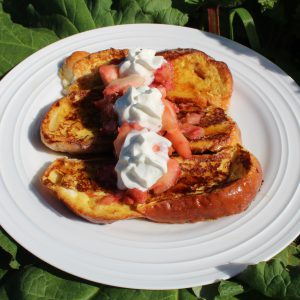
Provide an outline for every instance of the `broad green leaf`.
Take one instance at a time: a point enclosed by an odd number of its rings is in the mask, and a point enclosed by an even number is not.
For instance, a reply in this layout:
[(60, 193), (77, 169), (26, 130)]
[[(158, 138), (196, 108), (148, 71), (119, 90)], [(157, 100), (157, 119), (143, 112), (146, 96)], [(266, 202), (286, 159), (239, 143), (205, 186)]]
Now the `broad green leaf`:
[(45, 6), (43, 2), (36, 0), (32, 0), (28, 10), (32, 20), (33, 25), (46, 27), (56, 32), (59, 37), (64, 37), (79, 32), (98, 27), (121, 24), (146, 23), (162, 23), (178, 25), (185, 25), (188, 20), (188, 16), (177, 9), (173, 8), (171, 0), (154, 0), (150, 1), (146, 0), (91, 0), (49, 0)]
[(200, 297), (197, 298), (201, 299), (213, 299), (219, 295), (219, 293), (218, 289), (219, 283), (213, 283), (213, 284), (202, 286), (200, 293)]
[(274, 257), (274, 259), (278, 259), (280, 261), (286, 266), (288, 265), (293, 266), (300, 266), (300, 247), (298, 246), (294, 243), (293, 243), (287, 247)]
[(94, 21), (85, 1), (83, 0), (55, 0), (47, 1), (47, 6), (41, 1), (37, 0), (33, 0), (30, 7), (30, 11), (31, 15), (36, 21), (36, 25), (43, 27), (46, 27), (54, 31), (60, 38), (65, 37), (70, 35), (76, 33), (96, 28), (95, 22)]
[(167, 0), (157, 0), (153, 1), (137, 0), (121, 0), (117, 7), (117, 11), (114, 16), (115, 24), (143, 23), (163, 23), (177, 25), (184, 25), (187, 23), (188, 19), (187, 15), (174, 8), (171, 7), (171, 1)]
[[(0, 268), (0, 280), (3, 278), (8, 271), (9, 270)], [(0, 298), (1, 300), (1, 296)]]
[(261, 6), (262, 7), (262, 11), (264, 11), (268, 9), (271, 9), (277, 4), (278, 0), (258, 0), (258, 2)]
[(218, 290), (221, 297), (232, 297), (240, 294), (243, 293), (244, 289), (242, 285), (232, 281), (227, 280), (227, 281), (222, 280), (219, 285)]
[(259, 39), (256, 30), (254, 21), (252, 17), (248, 11), (244, 8), (237, 8), (232, 10), (231, 9), (229, 16), (230, 33), (230, 37), (233, 41), (234, 39), (234, 29), (233, 22), (236, 15), (238, 15), (240, 18), (244, 26), (250, 45), (253, 49), (257, 51), (261, 51), (261, 49)]
[(2, 8), (2, 4), (0, 2), (0, 76), (2, 75), (21, 61), (25, 58), (39, 49), (57, 40), (57, 36), (52, 32), (46, 29), (42, 29), (34, 28), (29, 29), (17, 24), (14, 24), (11, 20), (8, 14), (4, 12)]
[(115, 24), (114, 17), (112, 16), (114, 16), (116, 12), (115, 10), (111, 10), (112, 0), (102, 1), (104, 0), (97, 0), (99, 1), (91, 0), (86, 0), (88, 9), (91, 13), (93, 19), (95, 23), (96, 27), (101, 27), (113, 25)]
[(13, 276), (10, 281), (5, 282), (4, 288), (9, 299), (38, 300), (63, 300), (67, 299), (78, 300), (85, 300), (92, 299), (100, 290), (100, 286), (91, 283), (89, 284), (84, 282), (84, 281), (50, 268), (44, 269), (33, 266), (21, 270)]
[(201, 292), (202, 286), (196, 286), (198, 287), (193, 287), (192, 290), (193, 292), (197, 298), (200, 298), (200, 294)]
[(293, 267), (287, 268), (282, 262), (277, 259), (273, 259), (268, 262), (262, 262), (257, 265), (250, 266), (243, 272), (238, 276), (238, 280), (239, 279), (255, 290), (257, 290), (264, 295), (269, 297), (273, 297), (283, 299), (300, 299), (300, 276), (299, 267)]
[(0, 228), (0, 248), (1, 248), (7, 253), (11, 256), (11, 260), (10, 260), (9, 264), (11, 268), (17, 269), (19, 268), (19, 264), (16, 259), (16, 257), (18, 249), (18, 245)]
[(9, 298), (6, 291), (4, 286), (0, 286), (0, 299), (3, 300), (12, 300), (10, 299)]
[(108, 286), (104, 286), (101, 290), (99, 294), (92, 300), (151, 300), (198, 300), (191, 292), (186, 289), (178, 290), (163, 290), (159, 291), (145, 290), (129, 289), (112, 287)]

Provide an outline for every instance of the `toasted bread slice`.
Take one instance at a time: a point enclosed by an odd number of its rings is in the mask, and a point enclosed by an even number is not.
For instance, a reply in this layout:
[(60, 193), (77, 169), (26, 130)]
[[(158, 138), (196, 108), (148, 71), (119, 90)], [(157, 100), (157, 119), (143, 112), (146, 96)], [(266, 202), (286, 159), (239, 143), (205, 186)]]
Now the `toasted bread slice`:
[[(99, 97), (99, 91), (91, 91), (82, 96), (77, 101), (76, 97), (77, 93), (72, 93), (53, 104), (42, 120), (40, 131), (42, 140), (45, 145), (51, 149), (56, 151), (81, 154), (86, 153), (101, 153), (113, 150), (113, 136), (103, 134), (100, 114), (92, 102)], [(187, 114), (196, 113), (202, 117), (197, 125), (204, 129), (204, 135), (196, 139), (188, 139), (193, 153), (202, 153), (206, 151), (216, 152), (225, 147), (233, 145), (241, 142), (240, 133), (238, 126), (221, 108), (212, 107), (206, 107), (202, 108), (194, 103), (178, 103), (179, 110), (178, 117), (179, 121), (184, 119)]]
[(241, 143), (241, 135), (240, 130), (236, 123), (228, 116), (222, 108), (211, 106), (206, 107), (202, 108), (194, 103), (183, 102), (178, 102), (177, 105), (179, 109), (179, 113), (177, 115), (179, 122), (184, 119), (185, 119), (188, 114), (196, 114), (200, 115), (200, 121), (195, 125), (202, 128), (204, 132), (203, 136), (195, 139), (190, 139), (187, 135), (187, 138), (189, 141), (191, 149), (193, 154), (199, 153), (203, 153), (208, 151), (213, 152), (219, 151), (225, 147), (237, 145), (236, 144)]
[(227, 65), (223, 62), (217, 61), (201, 51), (193, 49), (176, 49), (174, 50), (169, 50), (158, 53), (158, 55), (162, 55), (168, 61), (172, 63), (174, 70), (173, 87), (167, 94), (167, 98), (172, 101), (177, 101), (177, 100), (190, 102), (193, 101), (202, 107), (209, 105), (223, 108), (225, 111), (229, 106), (230, 100), (232, 93), (233, 85), (233, 81), (231, 73)]
[(100, 113), (95, 107), (94, 102), (99, 96), (98, 92), (94, 93), (91, 91), (82, 96), (77, 101), (76, 93), (72, 93), (68, 96), (64, 97), (53, 104), (44, 117), (41, 123), (40, 130), (41, 139), (46, 146), (55, 151), (80, 154), (89, 153), (102, 153), (113, 149), (113, 137), (103, 134), (100, 130), (101, 126)]
[(149, 194), (146, 204), (130, 205), (125, 204), (121, 201), (108, 204), (103, 203), (105, 197), (119, 193), (114, 185), (100, 180), (102, 173), (107, 173), (107, 167), (109, 163), (112, 168), (114, 164), (106, 161), (87, 161), (63, 158), (55, 161), (48, 167), (41, 179), (43, 185), (55, 193), (58, 198), (76, 214), (90, 221), (98, 223), (108, 223), (118, 220), (132, 218), (145, 218), (157, 222), (176, 223), (193, 222), (210, 219), (214, 219), (224, 216), (240, 213), (247, 208), (260, 188), (262, 181), (262, 172), (259, 163), (255, 157), (239, 145), (224, 149), (216, 154), (195, 155), (190, 159), (176, 158), (181, 166), (182, 173), (177, 183), (169, 190), (159, 195)]
[[(212, 105), (223, 108), (225, 110), (228, 108), (232, 91), (233, 82), (231, 72), (225, 63), (215, 60), (203, 52), (193, 49), (176, 49), (172, 50), (165, 50), (156, 54), (162, 56), (168, 61), (172, 63), (174, 71), (173, 88), (167, 92), (167, 98), (172, 101), (183, 100), (188, 102), (193, 101), (202, 107)], [(111, 63), (120, 63), (128, 54), (128, 49), (111, 49), (113, 48), (90, 54), (86, 52), (80, 51), (75, 52), (65, 60), (60, 72), (63, 84), (68, 93), (92, 88), (101, 85), (101, 81), (98, 73), (98, 69), (100, 65)]]
[(115, 49), (111, 48), (93, 53), (83, 52), (85, 51), (76, 51), (66, 58), (59, 73), (64, 87), (65, 94), (73, 92), (79, 92), (83, 90), (88, 90), (92, 89), (97, 88), (102, 85), (98, 70), (100, 65), (113, 63), (116, 64), (120, 63), (128, 54), (128, 49)]

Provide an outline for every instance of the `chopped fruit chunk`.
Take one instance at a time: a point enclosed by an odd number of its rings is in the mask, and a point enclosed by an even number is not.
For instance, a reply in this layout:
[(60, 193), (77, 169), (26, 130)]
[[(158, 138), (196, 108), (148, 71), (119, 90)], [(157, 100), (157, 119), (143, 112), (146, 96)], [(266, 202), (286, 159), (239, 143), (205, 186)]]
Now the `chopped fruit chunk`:
[(132, 123), (124, 122), (121, 127), (119, 127), (118, 131), (118, 135), (114, 142), (114, 146), (116, 155), (119, 156), (122, 146), (125, 140), (128, 133), (132, 130), (142, 130), (143, 128), (137, 123)]
[(168, 131), (169, 131), (180, 128), (179, 127), (179, 126), (177, 118), (176, 113), (172, 104), (172, 103), (167, 100), (163, 100), (164, 106), (165, 104), (165, 109), (162, 118), (162, 126), (163, 130)]
[(199, 126), (192, 125), (187, 123), (180, 125), (181, 132), (182, 132), (184, 136), (191, 140), (195, 140), (199, 139), (205, 135), (205, 132), (203, 128)]
[(145, 79), (142, 76), (135, 74), (122, 78), (119, 78), (109, 83), (103, 92), (104, 96), (106, 97), (114, 95), (121, 95), (125, 93), (127, 89), (131, 86), (133, 87), (137, 87), (141, 86), (145, 83)]
[(183, 157), (184, 158), (190, 158), (192, 155), (191, 148), (190, 150), (190, 145), (188, 141), (184, 135), (179, 130), (175, 130), (173, 131), (168, 131), (165, 136), (168, 139), (172, 142), (172, 145), (179, 155)]
[(199, 124), (201, 118), (201, 114), (195, 113), (187, 113), (187, 114), (185, 118), (187, 123), (193, 125)]
[(105, 86), (117, 79), (118, 79), (119, 75), (119, 69), (117, 65), (116, 65), (110, 64), (112, 65), (103, 65), (99, 67), (99, 73), (102, 80)]
[(164, 99), (165, 109), (163, 115), (162, 124), (162, 128), (167, 132), (165, 136), (168, 139), (172, 142), (172, 145), (174, 149), (178, 152), (178, 154), (185, 158), (189, 158), (192, 154), (189, 143), (185, 136), (182, 133), (180, 129), (174, 105), (168, 101)]
[(140, 189), (133, 188), (135, 189), (129, 189), (125, 192), (126, 194), (124, 201), (127, 204), (131, 204), (129, 205), (136, 204), (141, 204), (146, 202), (148, 195), (147, 191), (144, 192), (139, 190)]
[(173, 86), (172, 82), (173, 82), (174, 71), (173, 66), (171, 63), (165, 63), (159, 68), (155, 71), (154, 76), (154, 80), (153, 85), (156, 86), (161, 85), (165, 87), (166, 91), (167, 91), (171, 90)]
[(177, 181), (179, 177), (181, 172), (180, 167), (177, 161), (173, 159), (169, 159), (168, 162), (168, 168), (167, 173), (162, 176), (152, 187), (152, 189), (155, 194), (159, 194), (162, 193), (167, 190), (174, 185)]

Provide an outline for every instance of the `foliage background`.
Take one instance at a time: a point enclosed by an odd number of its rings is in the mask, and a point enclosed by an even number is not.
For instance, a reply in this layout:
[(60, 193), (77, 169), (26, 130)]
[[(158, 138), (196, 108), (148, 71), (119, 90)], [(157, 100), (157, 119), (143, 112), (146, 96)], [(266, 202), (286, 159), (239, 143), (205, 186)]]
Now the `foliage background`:
[[(162, 23), (193, 27), (204, 30), (208, 30), (207, 7), (220, 7), (220, 22), (221, 36), (230, 37), (230, 30), (234, 32), (235, 40), (249, 47), (253, 46), (253, 39), (260, 40), (259, 45), (255, 49), (281, 67), (300, 84), (300, 0), (226, 0), (222, 1), (210, 0), (123, 0), (118, 1), (108, 0), (0, 0), (0, 77), (4, 75), (19, 62), (37, 50), (61, 38), (90, 29), (118, 24), (139, 23)], [(249, 266), (243, 273), (229, 280), (201, 287), (168, 291), (152, 291), (117, 288), (85, 281), (62, 272), (39, 260), (20, 246), (7, 235), (4, 230), (0, 228), (0, 299), (26, 299), (30, 300), (53, 299), (97, 299), (112, 300), (123, 299), (152, 300), (211, 299), (220, 300), (243, 299), (300, 299), (300, 248), (298, 239), (270, 261), (261, 263), (255, 266)], [(250, 13), (250, 17), (235, 18), (231, 23), (228, 16), (237, 8), (245, 8)], [(250, 25), (250, 35), (248, 31)]]

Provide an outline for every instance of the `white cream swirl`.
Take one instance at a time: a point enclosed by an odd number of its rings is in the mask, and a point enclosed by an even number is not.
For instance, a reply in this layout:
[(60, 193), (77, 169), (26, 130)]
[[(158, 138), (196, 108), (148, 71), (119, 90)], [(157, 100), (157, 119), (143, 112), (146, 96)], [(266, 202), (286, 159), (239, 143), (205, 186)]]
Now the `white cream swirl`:
[(117, 100), (114, 106), (114, 110), (117, 112), (120, 126), (124, 121), (131, 123), (137, 122), (141, 126), (150, 130), (157, 132), (161, 129), (162, 125), (162, 117), (165, 107), (162, 101), (162, 95), (160, 91), (156, 88), (150, 88), (146, 86), (136, 88), (130, 87), (124, 95)]
[(117, 184), (119, 189), (131, 189), (135, 188), (144, 191), (148, 190), (160, 178), (167, 172), (167, 164), (169, 159), (168, 154), (168, 149), (171, 145), (171, 142), (167, 139), (159, 135), (152, 131), (148, 131), (146, 128), (140, 131), (133, 130), (129, 132), (126, 138), (121, 151), (118, 162), (115, 168), (118, 178)]
[(138, 74), (145, 78), (145, 85), (149, 85), (153, 82), (154, 76), (154, 71), (162, 66), (166, 61), (162, 56), (155, 56), (156, 51), (151, 49), (142, 49), (136, 48), (138, 49), (130, 49), (127, 57), (124, 62), (120, 64), (119, 69), (119, 73), (121, 77), (124, 77), (133, 74)]

